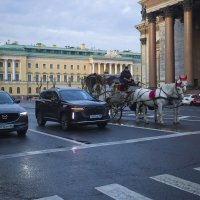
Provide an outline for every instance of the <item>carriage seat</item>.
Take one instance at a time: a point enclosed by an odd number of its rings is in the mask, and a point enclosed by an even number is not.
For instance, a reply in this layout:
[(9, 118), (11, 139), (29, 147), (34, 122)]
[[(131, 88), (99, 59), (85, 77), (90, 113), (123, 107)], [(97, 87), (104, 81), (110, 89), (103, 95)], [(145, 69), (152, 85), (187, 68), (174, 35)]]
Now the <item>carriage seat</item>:
[(121, 84), (117, 84), (117, 90), (121, 92), (127, 91), (128, 87), (128, 85), (123, 84), (119, 83)]

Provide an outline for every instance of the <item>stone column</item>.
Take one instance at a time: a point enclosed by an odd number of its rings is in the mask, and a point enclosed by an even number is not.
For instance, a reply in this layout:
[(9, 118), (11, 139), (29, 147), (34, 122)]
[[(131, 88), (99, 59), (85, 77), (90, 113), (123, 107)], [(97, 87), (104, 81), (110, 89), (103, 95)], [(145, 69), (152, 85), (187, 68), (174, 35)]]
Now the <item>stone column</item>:
[(130, 71), (133, 76), (133, 64), (130, 64)]
[(98, 63), (98, 74), (101, 74), (100, 67), (100, 63)]
[(122, 71), (122, 65), (124, 64), (120, 64), (120, 74)]
[(89, 73), (94, 73), (94, 63), (91, 63), (91, 72)]
[(170, 7), (168, 7), (164, 9), (165, 19), (165, 83), (174, 83), (175, 81), (175, 63), (174, 46), (174, 26), (173, 9)]
[(4, 60), (4, 70), (5, 68), (4, 73), (4, 80), (7, 81), (8, 79), (8, 61), (6, 60)]
[(188, 83), (189, 85), (193, 85), (193, 80), (192, 57), (192, 27), (192, 5), (190, 2), (190, 0), (184, 0), (184, 69), (187, 76)]
[(148, 28), (149, 36), (149, 87), (157, 87), (157, 77), (156, 60), (156, 17), (155, 13), (152, 13), (148, 14), (148, 20), (149, 24)]
[(147, 84), (147, 75), (148, 77), (147, 73), (146, 60), (146, 43), (147, 39), (146, 38), (142, 38), (140, 39), (141, 43), (141, 48), (142, 52), (141, 61), (141, 82)]
[(117, 74), (117, 64), (115, 62), (115, 74)]
[(12, 78), (14, 82), (16, 79), (16, 71), (15, 64), (15, 60), (12, 60), (12, 68), (13, 74), (13, 78)]
[(104, 74), (106, 70), (106, 63), (104, 63)]
[(112, 74), (112, 65), (113, 64), (109, 63), (109, 74)]
[(20, 68), (19, 78), (20, 82), (22, 78), (22, 65), (20, 60), (19, 64)]

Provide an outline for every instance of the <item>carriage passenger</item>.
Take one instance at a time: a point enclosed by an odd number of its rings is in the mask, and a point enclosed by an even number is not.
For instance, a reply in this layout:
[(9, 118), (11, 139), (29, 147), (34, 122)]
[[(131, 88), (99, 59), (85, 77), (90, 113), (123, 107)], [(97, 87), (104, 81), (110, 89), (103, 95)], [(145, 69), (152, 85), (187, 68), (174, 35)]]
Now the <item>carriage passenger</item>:
[(132, 84), (130, 85), (134, 84), (134, 81), (132, 77), (131, 73), (128, 68), (128, 66), (124, 66), (126, 67), (124, 69), (121, 73), (119, 81), (120, 79), (120, 83), (127, 85)]

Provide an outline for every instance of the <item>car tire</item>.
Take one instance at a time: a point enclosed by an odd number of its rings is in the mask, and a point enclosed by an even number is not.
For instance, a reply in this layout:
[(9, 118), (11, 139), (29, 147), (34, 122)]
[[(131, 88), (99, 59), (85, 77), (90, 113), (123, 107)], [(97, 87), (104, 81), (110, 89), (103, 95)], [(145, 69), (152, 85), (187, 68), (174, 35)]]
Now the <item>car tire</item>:
[(69, 130), (71, 127), (70, 125), (66, 114), (62, 114), (61, 119), (61, 127), (63, 131)]
[(44, 120), (43, 115), (41, 111), (38, 111), (36, 116), (37, 122), (39, 126), (44, 126), (46, 124), (46, 120)]
[(103, 129), (104, 128), (107, 126), (107, 122), (102, 122), (97, 124), (98, 127)]
[(17, 132), (18, 136), (23, 137), (26, 135), (27, 131), (27, 129), (23, 130), (18, 130)]

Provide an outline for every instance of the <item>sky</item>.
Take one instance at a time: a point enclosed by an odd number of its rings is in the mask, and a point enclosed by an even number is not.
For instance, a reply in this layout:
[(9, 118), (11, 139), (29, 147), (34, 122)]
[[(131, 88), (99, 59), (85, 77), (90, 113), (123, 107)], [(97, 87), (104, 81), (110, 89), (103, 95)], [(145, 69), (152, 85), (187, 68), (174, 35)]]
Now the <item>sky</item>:
[(141, 7), (138, 3), (138, 0), (0, 0), (0, 44), (4, 44), (8, 39), (12, 42), (16, 41), (20, 44), (27, 45), (34, 45), (37, 43), (42, 43), (48, 46), (52, 46), (54, 43), (58, 47), (72, 46), (77, 47), (84, 43), (88, 49), (117, 50), (121, 51), (129, 49), (135, 52), (140, 52), (140, 33), (135, 29), (135, 25), (139, 24), (141, 20)]

